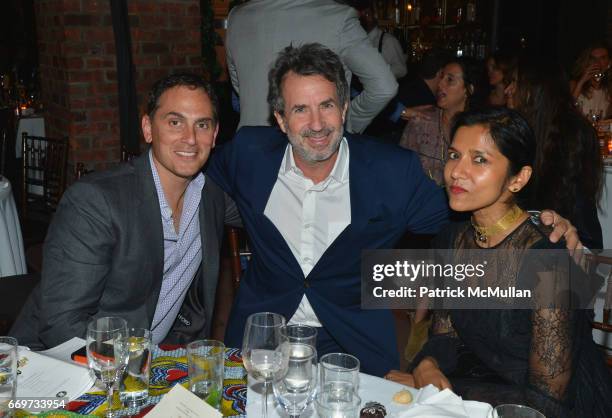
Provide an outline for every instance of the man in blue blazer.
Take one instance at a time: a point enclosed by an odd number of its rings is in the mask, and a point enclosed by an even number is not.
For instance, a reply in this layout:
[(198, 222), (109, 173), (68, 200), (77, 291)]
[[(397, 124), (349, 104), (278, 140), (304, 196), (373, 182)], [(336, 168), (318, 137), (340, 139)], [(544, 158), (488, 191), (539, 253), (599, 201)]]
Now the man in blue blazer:
[[(364, 138), (343, 133), (349, 95), (341, 62), (334, 53), (318, 44), (307, 44), (299, 48), (288, 47), (280, 55), (270, 76), (270, 100), (281, 129), (265, 127), (246, 127), (241, 129), (232, 142), (214, 155), (207, 172), (236, 202), (252, 243), (254, 255), (236, 297), (226, 333), (226, 344), (240, 347), (246, 318), (253, 312), (275, 311), (296, 322), (319, 325), (319, 352), (344, 351), (359, 357), (364, 372), (380, 375), (399, 365), (393, 318), (389, 311), (360, 309), (360, 256), (363, 249), (390, 248), (406, 229), (419, 233), (435, 233), (448, 220), (448, 208), (443, 190), (424, 175), (416, 154)], [(319, 195), (321, 201), (309, 202), (311, 194)], [(325, 184), (330, 174), (341, 179)], [(297, 177), (281, 180), (281, 172)], [(294, 181), (300, 182), (297, 190), (290, 190)], [(317, 212), (318, 207), (329, 208), (327, 213)], [(348, 208), (347, 217), (338, 215)], [(334, 200), (344, 200), (338, 206)]]
[(243, 278), (232, 308), (225, 339), (228, 346), (241, 346), (246, 317), (255, 312), (270, 311), (282, 314), (291, 323), (303, 323), (319, 327), (317, 345), (319, 355), (339, 351), (351, 353), (361, 360), (361, 371), (380, 376), (399, 366), (393, 318), (389, 310), (362, 310), (360, 277), (361, 251), (365, 249), (391, 248), (405, 230), (425, 234), (437, 233), (448, 220), (449, 211), (444, 191), (423, 173), (418, 157), (410, 151), (343, 132), (350, 92), (337, 54), (319, 44), (306, 44), (299, 47), (288, 46), (279, 55), (269, 74), (269, 102), (280, 128), (262, 127), (243, 127), (231, 142), (213, 155), (207, 173), (235, 200), (250, 238), (254, 255)]

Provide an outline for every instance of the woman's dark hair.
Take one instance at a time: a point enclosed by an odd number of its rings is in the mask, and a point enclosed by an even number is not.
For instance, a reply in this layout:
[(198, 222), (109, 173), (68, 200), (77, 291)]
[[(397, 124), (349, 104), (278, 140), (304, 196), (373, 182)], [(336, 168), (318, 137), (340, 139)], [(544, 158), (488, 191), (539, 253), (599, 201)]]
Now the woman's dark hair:
[(517, 72), (516, 107), (528, 120), (534, 131), (537, 143), (533, 179), (531, 204), (533, 208), (552, 208), (572, 222), (575, 218), (578, 195), (592, 205), (597, 204), (601, 192), (603, 169), (596, 132), (581, 114), (573, 106), (567, 79), (559, 66), (548, 61), (523, 58), (519, 62)]
[(465, 57), (459, 58), (451, 58), (445, 65), (456, 64), (461, 68), (464, 83), (468, 92), (468, 99), (466, 109), (478, 108), (482, 108), (486, 102), (486, 100), (488, 93), (488, 84), (486, 80), (484, 70), (481, 63), (471, 58)]
[[(536, 143), (534, 134), (526, 119), (519, 112), (503, 107), (492, 107), (494, 108), (474, 109), (460, 113), (456, 116), (451, 127), (451, 138), (453, 138), (459, 128), (479, 125), (485, 127), (501, 154), (509, 160), (508, 176), (513, 176), (518, 174), (524, 166), (533, 166), (536, 150)], [(518, 204), (523, 208), (528, 200), (530, 183), (514, 195)]]
[(285, 103), (282, 93), (282, 82), (285, 76), (291, 72), (303, 76), (319, 75), (335, 84), (340, 107), (344, 107), (349, 99), (349, 87), (345, 77), (344, 68), (340, 59), (333, 51), (318, 43), (309, 43), (298, 47), (288, 46), (281, 51), (268, 74), (269, 86), (267, 100), (271, 109), (283, 116)]

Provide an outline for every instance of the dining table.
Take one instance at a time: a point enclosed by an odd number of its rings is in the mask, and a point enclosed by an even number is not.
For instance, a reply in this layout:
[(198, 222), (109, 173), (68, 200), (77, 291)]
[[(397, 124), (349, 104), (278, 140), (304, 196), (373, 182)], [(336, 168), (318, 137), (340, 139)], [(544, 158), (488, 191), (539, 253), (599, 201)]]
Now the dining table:
[[(152, 347), (151, 351), (152, 357), (150, 375), (149, 397), (146, 404), (139, 411), (127, 409), (122, 411), (126, 416), (139, 417), (145, 416), (161, 399), (168, 392), (177, 384), (188, 387), (188, 369), (185, 345), (160, 345)], [(242, 362), (241, 350), (234, 348), (226, 348), (224, 356), (224, 373), (223, 390), (220, 411), (226, 417), (246, 417), (247, 375)], [(34, 415), (22, 410), (16, 411), (15, 418), (34, 417), (41, 418), (62, 417), (104, 416), (106, 411), (106, 392), (101, 388), (95, 387), (78, 398), (68, 403), (64, 409), (53, 410)], [(122, 407), (116, 390), (113, 405), (114, 410)]]
[(12, 191), (12, 186), (8, 179), (0, 175), (0, 278), (5, 277), (25, 274), (27, 270), (21, 229), (18, 215)]
[[(146, 415), (174, 385), (180, 384), (188, 388), (188, 368), (185, 345), (161, 345), (152, 347), (152, 357), (150, 375), (149, 397), (145, 406), (136, 410), (122, 409), (122, 416), (141, 417)], [(224, 417), (259, 417), (261, 408), (261, 394), (254, 388), (257, 384), (249, 385), (248, 376), (243, 364), (241, 349), (227, 347), (224, 354), (224, 372), (223, 389), (220, 410)], [(362, 401), (361, 407), (371, 400), (384, 404), (388, 413), (387, 418), (401, 418), (407, 412), (410, 417), (419, 415), (410, 414), (410, 408), (426, 406), (428, 401), (419, 402), (419, 398), (429, 391), (443, 403), (442, 397), (450, 395), (456, 400), (460, 398), (448, 391), (440, 392), (432, 386), (419, 390), (360, 372), (358, 394)], [(104, 416), (106, 411), (106, 395), (104, 389), (95, 387), (76, 399), (66, 404), (65, 408), (45, 412), (34, 415), (22, 410), (15, 411), (15, 418), (47, 418), (97, 416)], [(475, 401), (461, 401), (470, 418), (489, 418), (492, 408), (489, 404)], [(414, 401), (408, 406), (393, 401), (393, 396), (399, 391), (410, 391)], [(278, 405), (273, 405), (270, 399), (269, 418), (279, 418), (287, 415), (282, 413)], [(306, 418), (312, 418), (317, 416), (314, 411), (314, 404), (302, 416)], [(122, 407), (116, 390), (112, 407), (117, 410)]]

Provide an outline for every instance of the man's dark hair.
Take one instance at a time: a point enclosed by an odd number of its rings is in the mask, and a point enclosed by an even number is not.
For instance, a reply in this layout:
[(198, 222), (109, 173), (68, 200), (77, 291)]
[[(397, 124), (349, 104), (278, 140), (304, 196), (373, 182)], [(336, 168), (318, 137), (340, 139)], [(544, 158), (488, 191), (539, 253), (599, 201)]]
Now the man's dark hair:
[(424, 53), (418, 68), (418, 75), (424, 79), (433, 79), (437, 74), (452, 58), (451, 54), (446, 50), (434, 48), (429, 50)]
[(172, 88), (182, 86), (192, 89), (203, 89), (211, 101), (213, 113), (213, 121), (216, 125), (218, 121), (218, 99), (211, 85), (205, 79), (198, 75), (190, 73), (176, 73), (167, 76), (157, 81), (152, 87), (149, 93), (147, 105), (147, 115), (152, 119), (159, 106), (159, 100), (163, 93)]
[(335, 84), (340, 107), (344, 107), (349, 99), (349, 88), (346, 80), (342, 63), (339, 57), (331, 50), (318, 43), (310, 43), (297, 47), (289, 46), (280, 52), (268, 75), (269, 87), (267, 100), (271, 110), (283, 115), (285, 105), (281, 87), (284, 77), (290, 72), (303, 76), (319, 75)]

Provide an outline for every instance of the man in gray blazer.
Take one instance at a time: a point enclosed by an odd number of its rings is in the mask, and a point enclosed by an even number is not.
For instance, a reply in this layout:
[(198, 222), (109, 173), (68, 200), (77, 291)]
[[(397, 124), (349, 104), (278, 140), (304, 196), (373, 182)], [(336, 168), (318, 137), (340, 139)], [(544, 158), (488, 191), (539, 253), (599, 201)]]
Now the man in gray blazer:
[(109, 171), (87, 175), (67, 190), (54, 217), (45, 242), (41, 283), (28, 300), (11, 332), (22, 344), (37, 348), (51, 347), (75, 336), (84, 337), (89, 320), (103, 316), (118, 316), (127, 320), (129, 326), (151, 328), (154, 344), (164, 341), (183, 342), (209, 335), (219, 269), (219, 253), (224, 223), (238, 223), (239, 219), (234, 203), (202, 170), (214, 146), (218, 130), (217, 101), (209, 84), (196, 75), (181, 74), (166, 77), (155, 84), (149, 96), (148, 111), (142, 120), (143, 135), (151, 148), (133, 162)]
[(386, 62), (370, 42), (359, 21), (357, 11), (348, 5), (331, 0), (252, 0), (232, 9), (228, 19), (226, 46), (228, 68), (233, 86), (240, 98), (240, 126), (251, 126), (270, 125), (271, 113), (267, 102), (268, 82), (268, 72), (278, 53), (290, 44), (297, 46), (302, 44), (316, 42), (324, 45), (336, 53), (342, 60), (347, 78), (350, 82), (351, 73), (358, 76), (365, 90), (351, 101), (345, 129), (353, 133), (361, 133), (375, 117), (396, 94), (397, 83)]

